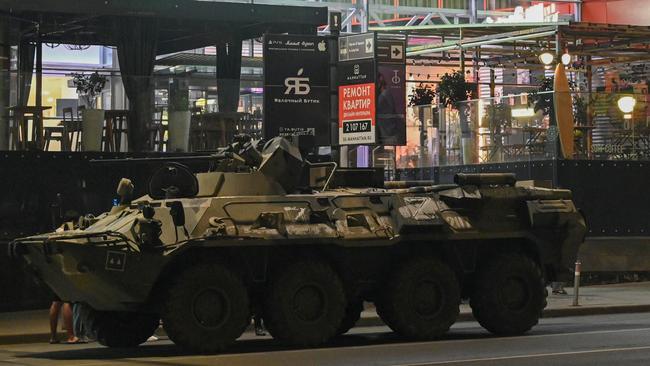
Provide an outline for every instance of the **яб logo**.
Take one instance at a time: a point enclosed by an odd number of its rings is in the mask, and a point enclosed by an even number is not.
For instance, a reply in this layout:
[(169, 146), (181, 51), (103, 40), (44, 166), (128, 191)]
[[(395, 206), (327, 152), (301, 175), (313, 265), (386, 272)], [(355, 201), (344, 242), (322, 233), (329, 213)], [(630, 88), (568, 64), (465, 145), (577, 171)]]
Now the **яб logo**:
[(317, 46), (319, 51), (323, 52), (327, 50), (326, 46), (326, 42), (323, 40), (324, 41), (320, 41)]
[(300, 95), (304, 95), (309, 94), (311, 89), (309, 83), (309, 77), (300, 77), (303, 73), (303, 67), (297, 71), (297, 77), (292, 77), (286, 78), (284, 84), (287, 88), (284, 93), (286, 95), (291, 94)]

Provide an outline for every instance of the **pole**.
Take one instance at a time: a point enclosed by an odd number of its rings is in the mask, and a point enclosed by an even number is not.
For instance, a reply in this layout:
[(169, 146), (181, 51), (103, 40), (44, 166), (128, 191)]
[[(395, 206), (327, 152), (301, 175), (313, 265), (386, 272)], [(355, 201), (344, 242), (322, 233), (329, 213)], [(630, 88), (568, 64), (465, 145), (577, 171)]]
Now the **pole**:
[(463, 32), (462, 28), (460, 28), (459, 32), (459, 36), (460, 56), (459, 55), (460, 62), (460, 68), (463, 75), (465, 74), (465, 57), (464, 50), (462, 47), (463, 36)]
[(339, 166), (343, 166), (344, 158), (347, 163), (347, 151), (342, 152), (342, 147), (338, 145), (338, 130), (339, 126), (338, 119), (338, 96), (337, 81), (338, 45), (338, 41), (340, 34), (342, 15), (340, 12), (332, 12), (329, 19), (330, 31), (330, 37), (328, 38), (330, 54), (330, 60), (329, 64), (330, 70), (330, 78), (329, 82), (330, 88), (330, 133), (331, 155), (331, 160), (338, 163)]
[(495, 97), (495, 89), (496, 83), (495, 76), (495, 72), (494, 68), (491, 68), (490, 71), (490, 81), (489, 85), (490, 89), (490, 97), (493, 98)]
[(10, 26), (8, 17), (0, 17), (0, 112), (0, 150), (9, 150), (9, 122), (5, 112), (9, 106), (10, 86), (11, 47), (9, 33)]
[[(42, 106), (42, 68), (43, 64), (42, 53), (42, 43), (40, 35), (40, 23), (36, 28), (37, 33), (36, 50), (36, 79), (35, 102), (37, 108)], [(42, 142), (43, 138), (43, 114), (41, 110), (34, 113), (34, 124), (33, 128), (35, 137), (34, 142), (37, 148), (39, 149), (43, 146)]]
[(574, 283), (574, 293), (573, 306), (579, 306), (579, 289), (580, 285), (581, 269), (581, 261), (579, 260), (575, 262)]

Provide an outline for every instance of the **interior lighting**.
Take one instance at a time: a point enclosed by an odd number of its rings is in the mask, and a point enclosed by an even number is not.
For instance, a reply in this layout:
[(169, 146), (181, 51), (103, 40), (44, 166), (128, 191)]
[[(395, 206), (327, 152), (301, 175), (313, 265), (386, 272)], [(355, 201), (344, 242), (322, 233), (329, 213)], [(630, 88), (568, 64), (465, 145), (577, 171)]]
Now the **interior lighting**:
[(566, 66), (567, 64), (568, 66), (571, 61), (571, 55), (568, 53), (564, 53), (561, 57), (561, 62)]
[(552, 53), (548, 52), (545, 52), (539, 55), (539, 59), (544, 65), (548, 66), (552, 64), (554, 60), (554, 56)]
[(636, 103), (636, 99), (634, 97), (630, 96), (623, 96), (618, 99), (617, 104), (618, 108), (624, 113), (624, 118), (627, 119), (631, 119), (632, 117), (632, 112), (634, 109)]
[(535, 113), (534, 108), (512, 108), (511, 110), (511, 114), (513, 118), (531, 117), (535, 116)]

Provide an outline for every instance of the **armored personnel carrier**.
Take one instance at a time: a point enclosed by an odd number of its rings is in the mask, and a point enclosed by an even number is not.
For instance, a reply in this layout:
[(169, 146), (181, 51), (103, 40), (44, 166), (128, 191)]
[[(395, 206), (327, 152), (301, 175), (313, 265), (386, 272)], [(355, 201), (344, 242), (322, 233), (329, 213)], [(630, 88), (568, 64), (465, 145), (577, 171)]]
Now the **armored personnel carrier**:
[(150, 178), (148, 195), (133, 200), (133, 183), (123, 178), (117, 189), (122, 202), (98, 217), (87, 216), (54, 232), (15, 240), (10, 248), (14, 256), (22, 258), (31, 272), (65, 301), (85, 303), (92, 309), (91, 323), (101, 344), (116, 347), (135, 346), (145, 341), (162, 322), (172, 342), (199, 353), (222, 351), (242, 334), (254, 315), (262, 318), (271, 336), (286, 344), (314, 347), (348, 331), (359, 318), (363, 302), (374, 302), (379, 315), (400, 337), (424, 341), (442, 336), (457, 319), (461, 299), (469, 299), (474, 316), (484, 328), (498, 335), (520, 335), (536, 325), (546, 302), (545, 281), (556, 280), (568, 274), (586, 231), (584, 219), (574, 206), (570, 191), (521, 186), (512, 174), (459, 174), (453, 185), (434, 185), (430, 182), (386, 182), (382, 187), (352, 188), (333, 185), (337, 171), (335, 163), (310, 164), (298, 149), (280, 137), (263, 144), (245, 138), (205, 159), (212, 161), (209, 171), (193, 174), (181, 161), (167, 162)]

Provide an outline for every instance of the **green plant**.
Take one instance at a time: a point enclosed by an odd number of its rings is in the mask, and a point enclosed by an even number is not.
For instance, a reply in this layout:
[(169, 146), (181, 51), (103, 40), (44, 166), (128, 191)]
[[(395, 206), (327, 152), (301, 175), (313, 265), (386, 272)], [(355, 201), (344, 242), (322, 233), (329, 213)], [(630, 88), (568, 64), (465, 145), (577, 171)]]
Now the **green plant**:
[(435, 99), (435, 92), (430, 88), (422, 84), (415, 88), (413, 93), (409, 97), (409, 101), (408, 106), (414, 106), (429, 105), (433, 104), (433, 100)]
[(459, 108), (459, 103), (468, 99), (472, 93), (470, 86), (466, 81), (463, 72), (459, 71), (454, 71), (451, 73), (446, 73), (442, 76), (437, 90), (441, 103), (445, 106), (451, 106), (455, 108)]
[(485, 107), (483, 122), (484, 127), (489, 127), (490, 131), (490, 134), (494, 136), (503, 134), (507, 128), (512, 127), (512, 115), (511, 106), (505, 103), (495, 103)]
[(543, 115), (550, 116), (552, 119), (554, 115), (554, 102), (553, 95), (552, 91), (554, 90), (554, 77), (546, 77), (541, 80), (538, 89), (534, 91), (529, 94), (528, 103), (529, 105), (533, 104), (535, 112), (542, 111)]
[(573, 97), (573, 102), (574, 124), (580, 126), (586, 125), (588, 121), (588, 117), (587, 104), (582, 96), (575, 94)]
[(74, 73), (72, 75), (73, 84), (76, 88), (77, 94), (84, 100), (84, 104), (89, 108), (95, 108), (96, 104), (96, 98), (102, 91), (107, 81), (107, 77), (96, 72), (90, 74)]
[[(530, 105), (534, 105), (534, 111), (536, 112), (541, 110), (543, 114), (550, 117), (553, 122), (554, 120), (554, 100), (552, 91), (554, 90), (554, 77), (547, 77), (542, 79), (537, 90), (529, 93), (528, 104)], [(579, 89), (575, 82), (569, 80), (569, 87), (573, 93), (573, 101), (572, 101), (574, 116), (574, 123), (578, 125), (583, 125), (587, 123), (587, 104), (581, 96), (575, 93)]]

